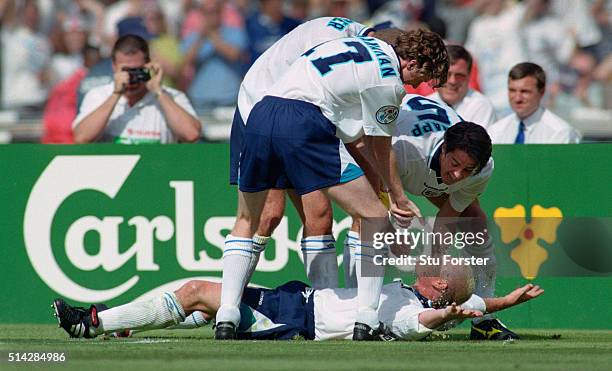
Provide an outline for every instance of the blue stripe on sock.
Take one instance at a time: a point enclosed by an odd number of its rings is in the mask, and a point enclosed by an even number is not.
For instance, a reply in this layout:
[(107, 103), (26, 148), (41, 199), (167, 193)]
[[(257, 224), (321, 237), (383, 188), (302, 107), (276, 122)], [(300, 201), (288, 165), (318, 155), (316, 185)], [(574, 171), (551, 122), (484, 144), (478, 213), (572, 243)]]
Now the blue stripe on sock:
[(325, 248), (301, 248), (301, 251), (320, 251), (331, 250), (335, 250), (335, 247), (327, 247)]
[(310, 243), (310, 242), (325, 243), (336, 242), (336, 241), (332, 239), (333, 240), (309, 240), (303, 239), (302, 238), (301, 243)]
[(224, 254), (229, 251), (242, 251), (247, 252), (252, 254), (253, 252), (252, 250), (248, 250), (244, 249), (232, 248), (234, 249), (226, 249), (224, 250)]
[(172, 296), (167, 293), (164, 293), (164, 294), (174, 307), (176, 311), (176, 313), (180, 316), (181, 320), (181, 322), (185, 320), (185, 318), (181, 313), (177, 304), (173, 298), (172, 297)]
[(245, 240), (231, 240), (225, 241), (225, 244), (235, 242), (248, 242), (252, 243), (253, 241), (251, 239), (247, 239)]

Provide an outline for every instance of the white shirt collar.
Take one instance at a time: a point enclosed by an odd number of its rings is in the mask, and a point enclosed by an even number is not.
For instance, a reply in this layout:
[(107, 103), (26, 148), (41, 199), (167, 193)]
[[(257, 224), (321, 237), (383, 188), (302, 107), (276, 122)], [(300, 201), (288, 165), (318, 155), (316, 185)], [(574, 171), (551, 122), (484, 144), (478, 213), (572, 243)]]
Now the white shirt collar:
[[(540, 121), (542, 116), (544, 112), (544, 108), (540, 106), (535, 112), (526, 118), (522, 120), (526, 128), (527, 129), (531, 127), (535, 124)], [(516, 119), (517, 123), (521, 121), (521, 119), (515, 114)]]

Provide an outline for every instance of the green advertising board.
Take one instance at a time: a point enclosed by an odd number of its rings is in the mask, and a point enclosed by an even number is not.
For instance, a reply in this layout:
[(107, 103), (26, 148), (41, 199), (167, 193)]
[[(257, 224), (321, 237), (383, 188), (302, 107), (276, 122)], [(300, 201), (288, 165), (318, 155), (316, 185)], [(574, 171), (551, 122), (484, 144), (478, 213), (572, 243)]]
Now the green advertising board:
[[(0, 323), (52, 323), (49, 306), (53, 298), (62, 296), (75, 303), (101, 302), (116, 305), (164, 290), (173, 290), (190, 278), (221, 279), (223, 239), (232, 227), (236, 208), (236, 188), (228, 185), (228, 147), (225, 143), (196, 145), (134, 146), (100, 145), (77, 146), (11, 145), (0, 146), (0, 176), (2, 180), (0, 231), (3, 243), (1, 276), (4, 296), (0, 313)], [(498, 265), (498, 294), (530, 280), (543, 286), (547, 293), (541, 298), (507, 312), (502, 318), (516, 327), (556, 328), (612, 328), (612, 311), (600, 309), (612, 306), (612, 278), (608, 271), (592, 271), (578, 264), (566, 247), (560, 247), (557, 230), (579, 218), (584, 225), (593, 225), (593, 220), (602, 221), (603, 249), (612, 249), (612, 244), (606, 244), (612, 213), (612, 200), (610, 196), (612, 145), (570, 145), (566, 146), (498, 146), (494, 148), (495, 170), (487, 190), (479, 201), (491, 219), (490, 230), (495, 239)], [(271, 287), (293, 279), (306, 280), (300, 256), (301, 223), (292, 207), (288, 206), (285, 217), (275, 232), (252, 280), (254, 284)], [(343, 239), (350, 225), (350, 217), (335, 209), (334, 233), (338, 241), (337, 252), (341, 256)], [(552, 217), (560, 225), (547, 227), (535, 222), (538, 216)], [(435, 210), (423, 200), (416, 199), (425, 214), (435, 215)], [(519, 227), (504, 225), (499, 217), (512, 217)], [(390, 271), (387, 278), (401, 276), (409, 282), (411, 275)], [(537, 255), (537, 268), (521, 261)], [(604, 250), (599, 260), (610, 256)], [(516, 249), (527, 254), (512, 253)]]

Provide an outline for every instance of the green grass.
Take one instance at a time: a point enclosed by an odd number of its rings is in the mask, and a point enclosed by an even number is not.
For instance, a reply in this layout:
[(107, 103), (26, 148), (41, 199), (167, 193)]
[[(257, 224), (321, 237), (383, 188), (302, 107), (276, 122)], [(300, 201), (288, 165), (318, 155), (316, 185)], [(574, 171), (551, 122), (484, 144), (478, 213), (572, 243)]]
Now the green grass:
[(11, 364), (7, 362), (8, 352), (56, 351), (66, 353), (67, 361), (61, 364), (40, 364), (35, 368), (88, 369), (122, 369), (156, 370), (173, 369), (216, 370), (220, 369), (247, 370), (253, 369), (262, 370), (288, 369), (295, 370), (324, 369), (344, 370), (373, 369), (411, 369), (443, 370), (460, 369), (531, 370), (535, 369), (554, 370), (610, 370), (612, 363), (612, 331), (558, 330), (518, 330), (524, 340), (509, 342), (472, 342), (467, 340), (466, 330), (456, 330), (423, 342), (371, 343), (355, 343), (348, 341), (315, 342), (305, 341), (255, 341), (219, 342), (212, 340), (211, 328), (177, 331), (162, 330), (139, 334), (127, 339), (69, 340), (63, 331), (52, 325), (0, 325), (0, 369), (32, 368), (31, 364)]

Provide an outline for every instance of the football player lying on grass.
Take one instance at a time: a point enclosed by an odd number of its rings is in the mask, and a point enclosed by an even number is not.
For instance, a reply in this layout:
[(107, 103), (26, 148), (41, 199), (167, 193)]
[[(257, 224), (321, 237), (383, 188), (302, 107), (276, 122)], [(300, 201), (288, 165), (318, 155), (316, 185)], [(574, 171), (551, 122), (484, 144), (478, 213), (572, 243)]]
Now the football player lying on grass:
[[(442, 266), (434, 275), (421, 268), (414, 284), (409, 286), (397, 281), (384, 286), (378, 312), (381, 322), (379, 341), (402, 340), (416, 340), (424, 338), (434, 330), (451, 328), (467, 318), (472, 318), (511, 307), (540, 296), (544, 291), (538, 285), (527, 284), (502, 297), (484, 299), (472, 294), (474, 286), (470, 268), (465, 266)], [(309, 340), (351, 339), (357, 310), (357, 290), (343, 288), (314, 290), (302, 282), (292, 281), (274, 289), (246, 288), (240, 307), (242, 317), (238, 330), (238, 337), (244, 339), (286, 339), (303, 338)], [(90, 338), (128, 329), (141, 331), (165, 328), (179, 324), (196, 311), (202, 312), (207, 321), (214, 318), (220, 303), (221, 283), (194, 280), (186, 283), (173, 293), (165, 293), (149, 300), (137, 301), (101, 311), (99, 305), (93, 305), (88, 309), (70, 306), (63, 299), (55, 299), (53, 306), (59, 324), (71, 337)]]

